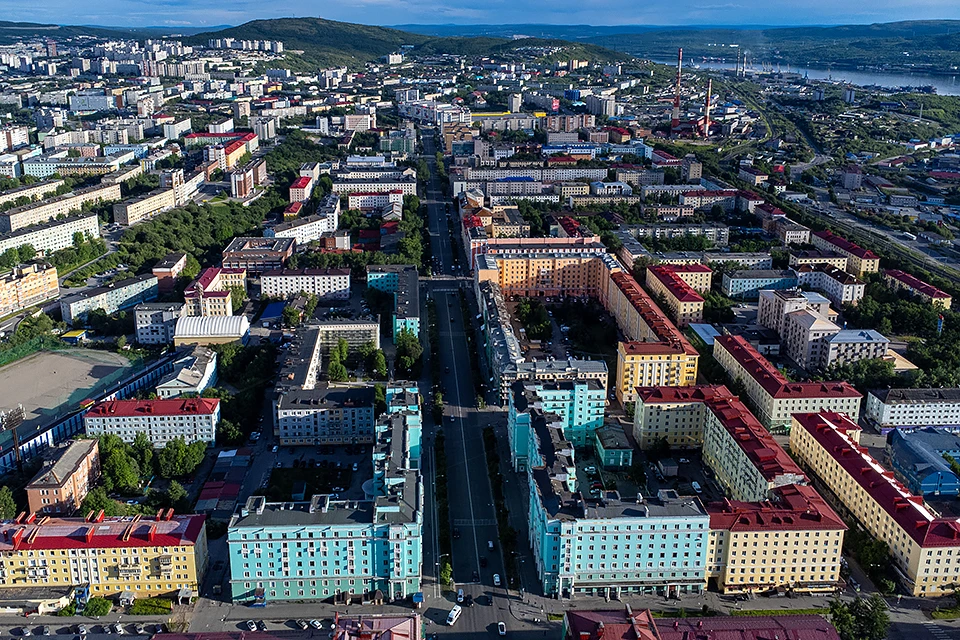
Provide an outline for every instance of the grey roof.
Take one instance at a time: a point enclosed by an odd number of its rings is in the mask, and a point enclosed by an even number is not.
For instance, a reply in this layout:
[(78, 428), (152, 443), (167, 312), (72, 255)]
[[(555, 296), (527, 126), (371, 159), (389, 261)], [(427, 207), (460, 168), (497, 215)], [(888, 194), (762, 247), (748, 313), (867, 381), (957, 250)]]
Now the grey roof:
[(872, 342), (889, 343), (889, 339), (876, 331), (868, 329), (849, 329), (842, 330), (830, 337), (828, 341), (832, 343), (865, 343)]
[(791, 270), (742, 270), (729, 273), (724, 276), (733, 279), (766, 279), (789, 278), (796, 279), (796, 274)]
[(91, 450), (98, 446), (98, 440), (80, 440), (73, 442), (61, 452), (57, 458), (49, 465), (44, 467), (29, 483), (28, 488), (51, 486), (62, 486), (67, 478), (77, 471), (81, 462), (90, 454)]
[(869, 392), (879, 399), (882, 403), (891, 405), (900, 404), (954, 403), (960, 403), (960, 388), (929, 388), (925, 389), (882, 389)]
[(925, 428), (909, 432), (896, 429), (888, 433), (888, 441), (892, 455), (901, 467), (910, 469), (916, 474), (925, 476), (936, 472), (953, 474), (952, 470), (943, 457), (943, 453), (960, 451), (960, 437), (941, 429)]
[(595, 434), (604, 450), (628, 450), (632, 449), (630, 442), (626, 435), (622, 426), (617, 424), (608, 423), (596, 430)]
[(60, 304), (71, 304), (77, 301), (93, 298), (108, 292), (113, 291), (140, 284), (146, 281), (152, 280), (155, 285), (157, 282), (157, 278), (151, 274), (143, 274), (103, 286), (90, 289), (72, 295), (62, 299)]

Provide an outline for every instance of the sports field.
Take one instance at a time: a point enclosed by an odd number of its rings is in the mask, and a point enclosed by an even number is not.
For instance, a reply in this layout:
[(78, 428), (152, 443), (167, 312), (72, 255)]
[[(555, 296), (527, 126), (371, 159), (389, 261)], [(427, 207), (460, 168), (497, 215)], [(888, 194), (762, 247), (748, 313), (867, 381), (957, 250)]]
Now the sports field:
[(89, 397), (98, 388), (111, 384), (122, 378), (131, 367), (130, 363), (126, 358), (114, 353), (84, 349), (37, 353), (0, 368), (0, 411), (7, 411), (23, 404), (26, 423), (43, 424), (57, 415), (74, 410), (81, 401)]

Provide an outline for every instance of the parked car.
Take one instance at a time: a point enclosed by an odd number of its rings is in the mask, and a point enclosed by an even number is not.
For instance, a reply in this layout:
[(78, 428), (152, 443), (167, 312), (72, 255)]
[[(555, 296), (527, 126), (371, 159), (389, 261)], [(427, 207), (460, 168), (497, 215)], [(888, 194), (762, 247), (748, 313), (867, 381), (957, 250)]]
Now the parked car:
[(144, 634), (145, 629), (143, 624), (139, 623), (138, 622), (135, 626), (135, 630), (137, 635), (141, 635)]
[(463, 603), (464, 601), (464, 592), (462, 588), (459, 588), (456, 595), (456, 600), (458, 604)]
[(678, 462), (681, 464), (687, 464), (689, 463), (689, 459), (685, 458), (679, 458)]
[(296, 621), (296, 625), (302, 630), (306, 630), (309, 628), (309, 624), (304, 620), (301, 619)]
[(86, 625), (82, 624), (78, 624), (76, 628), (77, 628), (77, 633), (82, 636), (85, 636), (87, 633), (87, 629)]
[(497, 623), (498, 635), (501, 636), (506, 636), (506, 627), (504, 622), (501, 621)]
[(273, 454), (274, 453), (277, 453), (279, 449), (280, 448), (276, 445), (274, 445), (271, 450)]
[(261, 631), (266, 631), (266, 625), (264, 621), (262, 620), (258, 620), (257, 622), (258, 626)]
[(501, 586), (501, 579), (499, 574), (494, 574), (493, 576), (493, 580), (494, 586), (499, 587)]
[(48, 625), (44, 625), (42, 628), (42, 635), (47, 636), (51, 635), (51, 629)]
[(21, 630), (21, 635), (25, 637), (33, 636), (32, 635), (32, 633), (30, 629), (26, 627), (22, 627)]
[(317, 620), (314, 619), (309, 621), (309, 625), (315, 629), (319, 631), (322, 627), (321, 623)]
[(484, 555), (479, 558), (479, 564), (481, 568), (485, 568), (487, 565), (487, 559)]
[(466, 594), (464, 601), (464, 605), (468, 607), (472, 607), (474, 604), (474, 600), (472, 595), (468, 594), (467, 596)]
[(692, 481), (691, 485), (695, 492), (699, 494), (702, 493), (702, 488), (700, 484), (696, 481)]
[(245, 624), (249, 631), (257, 631), (258, 627), (256, 622), (252, 620), (247, 620)]
[(119, 623), (115, 623), (112, 627), (113, 632), (114, 632), (118, 635), (122, 635), (126, 632), (125, 631), (124, 627), (118, 622)]

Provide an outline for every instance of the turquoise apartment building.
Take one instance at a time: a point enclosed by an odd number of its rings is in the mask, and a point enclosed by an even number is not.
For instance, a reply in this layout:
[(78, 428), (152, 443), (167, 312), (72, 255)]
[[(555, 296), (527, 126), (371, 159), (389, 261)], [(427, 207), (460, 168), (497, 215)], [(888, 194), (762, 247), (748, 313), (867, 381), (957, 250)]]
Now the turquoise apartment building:
[(307, 502), (267, 502), (264, 496), (252, 496), (230, 520), (227, 537), (232, 602), (245, 603), (322, 600), (341, 594), (370, 594), (379, 589), (387, 600), (402, 599), (421, 591), (422, 567), (423, 489), (419, 468), (420, 442), (420, 416), (419, 395), (415, 383), (396, 383), (387, 389), (387, 411), (376, 421), (372, 455), (372, 478), (360, 488), (348, 488), (344, 493), (315, 495)]
[(405, 329), (419, 337), (420, 327), (419, 274), (413, 265), (369, 265), (367, 269), (367, 283), (369, 287), (388, 293), (392, 293), (394, 297), (394, 308), (391, 314), (393, 331), (392, 336), (395, 343), (399, 333)]
[(675, 490), (661, 490), (656, 497), (622, 496), (616, 491), (606, 491), (597, 496), (586, 496), (579, 485), (573, 444), (566, 440), (557, 417), (535, 410), (531, 412), (528, 451), (527, 481), (529, 493), (529, 539), (544, 593), (560, 598), (570, 598), (579, 594), (617, 598), (626, 593), (674, 596), (685, 593), (700, 593), (705, 589), (709, 535), (709, 517), (697, 497), (679, 496)]
[(508, 404), (508, 435), (511, 446), (513, 469), (519, 472), (525, 468), (528, 455), (528, 448), (531, 410), (535, 409), (556, 415), (562, 426), (566, 438), (576, 447), (594, 446), (594, 431), (603, 425), (605, 404), (604, 387), (596, 380), (566, 380), (551, 382), (516, 382), (512, 386)]

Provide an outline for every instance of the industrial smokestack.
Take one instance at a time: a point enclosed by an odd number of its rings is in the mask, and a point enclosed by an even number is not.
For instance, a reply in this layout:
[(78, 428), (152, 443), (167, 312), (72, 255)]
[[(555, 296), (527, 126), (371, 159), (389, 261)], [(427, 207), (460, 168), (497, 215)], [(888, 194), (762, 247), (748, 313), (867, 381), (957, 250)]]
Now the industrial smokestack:
[(703, 136), (706, 140), (709, 136), (712, 91), (712, 79), (708, 79), (708, 83), (704, 113), (705, 113), (704, 120)]
[(671, 130), (675, 131), (679, 128), (681, 79), (682, 69), (682, 48), (678, 48), (678, 55), (677, 72), (676, 79), (675, 94), (671, 122)]

